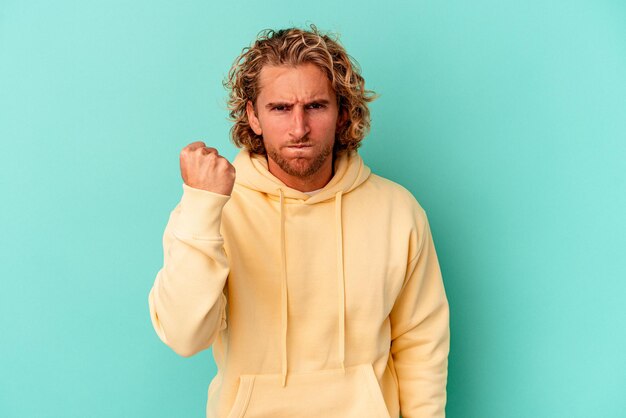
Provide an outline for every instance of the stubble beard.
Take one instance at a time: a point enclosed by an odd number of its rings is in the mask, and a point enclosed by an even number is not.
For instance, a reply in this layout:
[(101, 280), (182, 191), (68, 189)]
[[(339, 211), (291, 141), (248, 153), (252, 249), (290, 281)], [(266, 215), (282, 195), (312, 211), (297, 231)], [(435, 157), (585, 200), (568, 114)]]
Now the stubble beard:
[(289, 175), (300, 178), (309, 178), (319, 171), (328, 157), (333, 153), (333, 145), (332, 143), (319, 150), (321, 151), (311, 159), (305, 158), (295, 158), (287, 159), (283, 157), (277, 149), (273, 148), (266, 148), (267, 155), (286, 173)]

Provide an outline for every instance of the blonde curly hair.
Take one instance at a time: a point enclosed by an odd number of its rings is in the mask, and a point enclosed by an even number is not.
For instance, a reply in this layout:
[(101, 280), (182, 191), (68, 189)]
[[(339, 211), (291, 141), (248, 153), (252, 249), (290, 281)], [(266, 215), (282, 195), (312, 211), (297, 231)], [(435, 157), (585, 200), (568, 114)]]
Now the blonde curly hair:
[(310, 30), (291, 28), (276, 31), (269, 29), (261, 31), (252, 46), (244, 48), (242, 52), (235, 60), (223, 84), (229, 92), (228, 102), (229, 116), (234, 123), (230, 131), (231, 138), (236, 146), (246, 148), (250, 153), (266, 155), (262, 136), (255, 134), (250, 125), (246, 111), (246, 105), (249, 100), (255, 105), (260, 89), (259, 80), (261, 71), (264, 66), (295, 66), (307, 63), (317, 65), (328, 77), (337, 97), (340, 116), (343, 120), (336, 132), (335, 151), (357, 149), (370, 128), (370, 114), (367, 104), (376, 98), (375, 92), (365, 89), (358, 64), (339, 43), (336, 35), (322, 34), (314, 25), (310, 25)]

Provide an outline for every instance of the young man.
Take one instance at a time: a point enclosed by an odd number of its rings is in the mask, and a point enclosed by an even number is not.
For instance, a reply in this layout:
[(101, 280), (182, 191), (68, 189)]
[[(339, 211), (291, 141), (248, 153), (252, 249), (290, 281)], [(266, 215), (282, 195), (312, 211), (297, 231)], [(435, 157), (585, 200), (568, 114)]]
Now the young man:
[(190, 356), (212, 345), (218, 372), (208, 389), (207, 417), (404, 417), (443, 417), (445, 413), (449, 327), (448, 305), (426, 214), (410, 193), (399, 185), (371, 173), (356, 150), (369, 128), (368, 102), (373, 99), (357, 69), (339, 43), (312, 27), (310, 31), (297, 29), (266, 31), (235, 60), (225, 85), (230, 89), (230, 114), (235, 122), (231, 132), (235, 144), (243, 148), (232, 164), (203, 142), (188, 144), (180, 154), (183, 194), (181, 201), (172, 212), (164, 234), (164, 263), (150, 292), (149, 303), (154, 327), (161, 340), (182, 356)]

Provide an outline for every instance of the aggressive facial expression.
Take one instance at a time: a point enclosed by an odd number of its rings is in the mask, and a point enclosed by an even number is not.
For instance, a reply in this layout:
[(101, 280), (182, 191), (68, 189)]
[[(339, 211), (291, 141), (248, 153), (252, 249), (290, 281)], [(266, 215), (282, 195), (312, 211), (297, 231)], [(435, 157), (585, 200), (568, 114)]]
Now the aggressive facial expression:
[(306, 63), (298, 66), (265, 66), (260, 72), (260, 92), (254, 105), (248, 101), (247, 112), (251, 127), (257, 135), (261, 135), (268, 155), (268, 165), (270, 172), (289, 185), (289, 180), (310, 183), (323, 187), (332, 175), (332, 159), (339, 112), (335, 93), (325, 73), (315, 65)]

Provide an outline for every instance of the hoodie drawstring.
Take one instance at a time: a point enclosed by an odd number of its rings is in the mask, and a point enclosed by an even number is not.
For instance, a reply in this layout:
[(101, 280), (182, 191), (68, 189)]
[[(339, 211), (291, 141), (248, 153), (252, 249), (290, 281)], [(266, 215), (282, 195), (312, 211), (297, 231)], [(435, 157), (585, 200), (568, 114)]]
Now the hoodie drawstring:
[(338, 352), (341, 369), (345, 375), (345, 280), (343, 258), (342, 214), (342, 192), (340, 191), (335, 194), (335, 219), (337, 242), (336, 240), (337, 250), (337, 263), (338, 295), (338, 327), (339, 331), (338, 340)]
[[(335, 223), (336, 237), (338, 300), (338, 354), (340, 366), (345, 375), (345, 279), (343, 249), (342, 220), (342, 192), (340, 191), (335, 194)], [(285, 200), (283, 191), (279, 188), (280, 202), (280, 231), (281, 253), (281, 363), (282, 387), (286, 386), (287, 373), (288, 369), (287, 362), (287, 341), (288, 319), (288, 304), (287, 271), (285, 232)]]
[(285, 387), (287, 374), (287, 339), (288, 317), (288, 307), (287, 276), (286, 255), (285, 232), (284, 196), (282, 189), (279, 189), (280, 197), (280, 231), (281, 253), (281, 262), (282, 266), (281, 277), (281, 360), (282, 386)]

